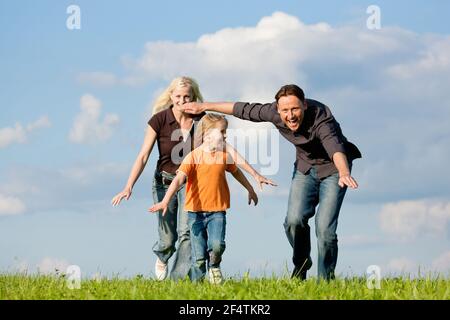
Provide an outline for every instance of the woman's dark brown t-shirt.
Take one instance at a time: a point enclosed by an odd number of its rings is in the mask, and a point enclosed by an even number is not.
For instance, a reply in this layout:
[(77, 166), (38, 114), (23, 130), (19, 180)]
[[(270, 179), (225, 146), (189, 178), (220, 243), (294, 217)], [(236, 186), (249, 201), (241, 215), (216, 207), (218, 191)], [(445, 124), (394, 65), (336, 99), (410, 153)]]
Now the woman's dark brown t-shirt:
[(194, 122), (189, 133), (186, 140), (184, 141), (180, 125), (176, 120), (171, 107), (159, 112), (152, 116), (148, 123), (157, 134), (157, 142), (159, 154), (159, 158), (157, 164), (157, 169), (160, 171), (164, 171), (175, 175), (175, 173), (185, 156), (192, 151), (193, 145), (193, 137), (196, 123), (206, 114), (192, 115)]

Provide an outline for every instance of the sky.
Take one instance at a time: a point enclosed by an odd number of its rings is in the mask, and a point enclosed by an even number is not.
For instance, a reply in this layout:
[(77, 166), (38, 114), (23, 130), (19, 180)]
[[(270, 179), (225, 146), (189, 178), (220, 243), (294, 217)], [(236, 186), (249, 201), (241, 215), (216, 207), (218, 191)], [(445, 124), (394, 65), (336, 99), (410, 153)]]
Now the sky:
[[(151, 249), (157, 238), (156, 217), (146, 211), (152, 204), (151, 185), (157, 157), (155, 149), (129, 200), (116, 207), (110, 205), (111, 198), (124, 187), (143, 140), (153, 101), (176, 76), (187, 75), (197, 79), (206, 101), (272, 102), (274, 94), (284, 84), (295, 83), (304, 89), (307, 97), (318, 100), (329, 106), (342, 128), (345, 136), (359, 147), (364, 157), (353, 162), (353, 175), (361, 187), (347, 192), (338, 225), (339, 255), (336, 273), (342, 276), (363, 276), (371, 265), (379, 265), (382, 276), (435, 274), (450, 274), (450, 170), (447, 163), (450, 156), (450, 27), (446, 15), (450, 10), (449, 1), (341, 1), (331, 4), (327, 1), (173, 1), (169, 3), (158, 1), (22, 1), (0, 1), (0, 272), (50, 273), (78, 264), (83, 277), (104, 276), (132, 277), (139, 274), (152, 278), (155, 257)], [(257, 207), (247, 206), (245, 191), (229, 177), (232, 202), (227, 218), (226, 248), (221, 269), (228, 276), (284, 276), (292, 270), (291, 251), (283, 229), (295, 153), (293, 146), (274, 132), (270, 124), (255, 124), (230, 118), (230, 128), (243, 130), (247, 143), (236, 148), (250, 158), (255, 168), (278, 183), (278, 188), (264, 187)], [(80, 29), (67, 28), (67, 20), (71, 20), (70, 4), (80, 8)], [(373, 12), (367, 9), (372, 4), (380, 9), (379, 28), (371, 28)], [(312, 230), (312, 276), (316, 275), (316, 238)]]

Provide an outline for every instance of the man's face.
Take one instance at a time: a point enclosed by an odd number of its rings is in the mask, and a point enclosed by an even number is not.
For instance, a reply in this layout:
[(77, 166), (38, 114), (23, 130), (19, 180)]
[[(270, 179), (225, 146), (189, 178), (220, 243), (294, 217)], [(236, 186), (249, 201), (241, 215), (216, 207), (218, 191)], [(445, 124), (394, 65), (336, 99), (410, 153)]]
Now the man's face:
[(302, 101), (295, 96), (291, 95), (283, 96), (283, 97), (279, 98), (277, 106), (278, 112), (282, 120), (290, 130), (294, 132), (298, 130), (303, 120), (304, 116), (304, 109), (306, 109), (306, 101), (303, 105)]

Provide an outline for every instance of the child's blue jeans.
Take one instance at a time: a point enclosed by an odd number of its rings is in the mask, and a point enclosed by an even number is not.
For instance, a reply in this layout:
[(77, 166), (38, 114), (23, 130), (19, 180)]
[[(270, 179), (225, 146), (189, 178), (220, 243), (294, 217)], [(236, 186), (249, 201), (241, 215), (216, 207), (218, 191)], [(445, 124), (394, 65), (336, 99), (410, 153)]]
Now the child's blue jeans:
[(188, 212), (188, 224), (190, 228), (191, 242), (191, 257), (192, 261), (191, 276), (192, 281), (202, 280), (206, 275), (207, 260), (209, 268), (215, 268), (219, 267), (222, 259), (222, 255), (225, 249), (225, 240), (226, 218), (225, 211), (219, 211), (215, 212)]

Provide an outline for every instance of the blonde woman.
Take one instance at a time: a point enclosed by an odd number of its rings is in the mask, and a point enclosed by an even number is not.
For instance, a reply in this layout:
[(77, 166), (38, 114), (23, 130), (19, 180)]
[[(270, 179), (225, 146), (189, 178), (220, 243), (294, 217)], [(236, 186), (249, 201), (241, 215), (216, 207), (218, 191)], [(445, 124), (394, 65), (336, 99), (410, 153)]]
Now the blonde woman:
[[(161, 201), (164, 197), (171, 182), (175, 176), (178, 168), (183, 159), (192, 149), (195, 123), (206, 114), (190, 115), (185, 113), (183, 105), (189, 102), (203, 101), (198, 84), (194, 79), (187, 77), (180, 77), (173, 80), (167, 88), (158, 98), (155, 103), (153, 115), (149, 121), (144, 141), (140, 151), (134, 163), (125, 188), (112, 199), (112, 205), (117, 206), (124, 197), (127, 201), (131, 196), (133, 187), (144, 169), (156, 140), (158, 148), (159, 155), (153, 181), (153, 197), (155, 202)], [(166, 214), (158, 213), (158, 227), (159, 239), (152, 248), (157, 257), (155, 267), (155, 275), (158, 280), (164, 280), (168, 274), (168, 261), (176, 253), (170, 275), (173, 280), (182, 279), (190, 275), (190, 260), (191, 250), (189, 230), (186, 214), (182, 214), (185, 194), (185, 189), (183, 184), (180, 189), (176, 191), (168, 206)], [(271, 181), (261, 176), (241, 158), (234, 149), (230, 148), (230, 152), (237, 161), (242, 164), (242, 168), (251, 174), (259, 184), (274, 184)], [(174, 248), (178, 238), (178, 248)]]
[(220, 265), (225, 247), (226, 211), (230, 206), (230, 194), (225, 175), (226, 171), (230, 172), (236, 180), (248, 190), (248, 204), (252, 201), (257, 204), (258, 198), (253, 188), (236, 164), (232, 157), (227, 151), (225, 140), (228, 123), (224, 116), (215, 114), (208, 114), (203, 117), (198, 126), (196, 135), (201, 145), (187, 155), (183, 161), (165, 196), (160, 203), (156, 204), (149, 209), (150, 213), (163, 210), (163, 214), (169, 211), (169, 204), (176, 191), (187, 179), (186, 198), (184, 209), (187, 213), (189, 228), (190, 226), (192, 254), (192, 280), (196, 281), (201, 280), (205, 277), (208, 263), (209, 273), (209, 281), (214, 284), (220, 284), (223, 280)]

